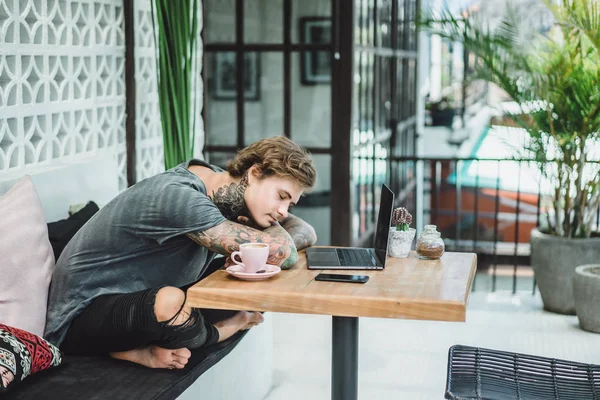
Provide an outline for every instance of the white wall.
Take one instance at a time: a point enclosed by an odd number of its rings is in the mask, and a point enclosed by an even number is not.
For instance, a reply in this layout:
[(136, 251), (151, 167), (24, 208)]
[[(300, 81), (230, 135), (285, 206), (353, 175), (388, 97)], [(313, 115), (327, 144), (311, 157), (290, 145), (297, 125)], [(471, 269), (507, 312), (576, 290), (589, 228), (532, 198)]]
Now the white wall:
[(164, 171), (163, 141), (157, 90), (155, 47), (152, 23), (151, 0), (135, 0), (136, 9), (134, 17), (135, 28), (135, 72), (136, 94), (136, 177), (138, 181), (158, 173)]

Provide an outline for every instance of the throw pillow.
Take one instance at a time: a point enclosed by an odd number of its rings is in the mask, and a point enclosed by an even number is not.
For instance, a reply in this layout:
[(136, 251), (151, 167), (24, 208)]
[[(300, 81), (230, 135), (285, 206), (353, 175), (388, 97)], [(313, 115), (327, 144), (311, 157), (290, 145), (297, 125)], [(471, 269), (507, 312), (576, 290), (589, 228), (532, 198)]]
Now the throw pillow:
[(89, 201), (87, 205), (72, 215), (67, 219), (65, 219), (54, 222), (48, 224), (48, 232), (51, 245), (53, 249), (55, 260), (57, 261), (64, 248), (77, 232), (99, 209), (95, 202)]
[(45, 325), (48, 290), (54, 266), (54, 259), (47, 232), (47, 228), (41, 203), (30, 176), (25, 176), (15, 184), (4, 196), (0, 197), (0, 322), (42, 336)]
[(7, 391), (9, 387), (21, 381), (31, 374), (60, 365), (62, 361), (60, 350), (45, 340), (38, 336), (23, 330), (5, 325), (0, 324), (0, 392)]

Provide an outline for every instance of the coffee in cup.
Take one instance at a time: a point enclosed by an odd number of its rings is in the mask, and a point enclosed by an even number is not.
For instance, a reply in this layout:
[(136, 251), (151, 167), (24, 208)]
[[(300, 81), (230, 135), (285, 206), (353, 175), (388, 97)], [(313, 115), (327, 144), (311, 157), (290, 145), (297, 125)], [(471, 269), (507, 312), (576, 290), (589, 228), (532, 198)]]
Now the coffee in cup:
[[(239, 251), (234, 251), (231, 255), (231, 260), (235, 263), (242, 266), (246, 273), (255, 273), (260, 270), (264, 269), (269, 255), (270, 248), (267, 243), (245, 243), (239, 246)], [(240, 257), (241, 261), (236, 260), (236, 256)]]

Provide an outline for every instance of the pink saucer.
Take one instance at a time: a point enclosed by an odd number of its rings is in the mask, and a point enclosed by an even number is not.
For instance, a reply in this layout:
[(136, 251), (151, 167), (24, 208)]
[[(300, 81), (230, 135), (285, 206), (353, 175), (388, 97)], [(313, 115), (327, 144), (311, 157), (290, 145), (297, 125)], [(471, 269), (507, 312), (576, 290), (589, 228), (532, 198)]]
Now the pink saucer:
[(235, 277), (244, 280), (251, 281), (255, 281), (267, 279), (275, 275), (281, 271), (281, 268), (275, 265), (266, 264), (264, 268), (267, 271), (263, 273), (248, 273), (244, 272), (244, 267), (241, 265), (233, 265), (227, 268), (226, 267), (226, 272)]

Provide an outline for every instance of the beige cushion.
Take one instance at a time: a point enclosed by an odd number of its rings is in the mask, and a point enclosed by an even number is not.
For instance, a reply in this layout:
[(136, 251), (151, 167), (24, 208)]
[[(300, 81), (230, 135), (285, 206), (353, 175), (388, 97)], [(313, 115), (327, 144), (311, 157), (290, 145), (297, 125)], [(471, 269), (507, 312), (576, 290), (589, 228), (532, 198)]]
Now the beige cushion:
[(44, 331), (48, 290), (55, 261), (49, 239), (41, 203), (30, 177), (25, 176), (14, 185), (0, 200), (0, 322), (42, 336)]

